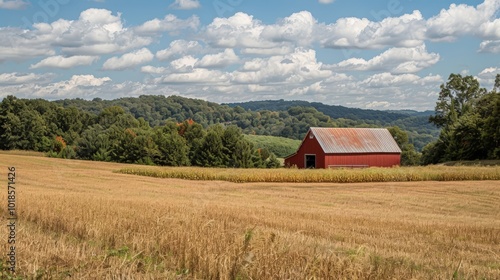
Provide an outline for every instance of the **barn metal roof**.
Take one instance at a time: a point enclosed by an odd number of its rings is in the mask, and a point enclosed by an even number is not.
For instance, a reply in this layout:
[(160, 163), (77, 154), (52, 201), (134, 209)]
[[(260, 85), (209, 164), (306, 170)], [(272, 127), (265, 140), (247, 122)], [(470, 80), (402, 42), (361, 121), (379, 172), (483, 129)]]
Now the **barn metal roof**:
[(383, 128), (324, 128), (312, 127), (310, 130), (311, 134), (314, 135), (326, 154), (333, 153), (401, 153), (401, 150), (396, 142), (388, 130)]

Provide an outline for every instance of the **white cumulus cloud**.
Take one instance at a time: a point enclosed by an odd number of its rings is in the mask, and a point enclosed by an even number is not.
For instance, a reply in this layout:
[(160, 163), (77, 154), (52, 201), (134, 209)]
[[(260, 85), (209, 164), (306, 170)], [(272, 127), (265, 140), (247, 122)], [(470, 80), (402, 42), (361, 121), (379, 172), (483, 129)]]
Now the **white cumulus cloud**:
[(105, 83), (111, 81), (110, 77), (97, 78), (93, 75), (75, 75), (69, 80), (61, 83), (67, 85), (70, 87), (75, 87), (82, 86), (89, 87), (87, 86), (94, 87), (101, 86)]
[(319, 40), (324, 47), (331, 48), (379, 49), (389, 46), (404, 47), (415, 47), (423, 44), (425, 37), (425, 21), (422, 15), (419, 11), (415, 11), (411, 14), (407, 14), (397, 17), (388, 17), (379, 22), (374, 22), (365, 18), (361, 19), (352, 17), (338, 19), (335, 23), (327, 25), (323, 24), (319, 27), (318, 32)]
[(69, 55), (98, 55), (109, 54), (126, 51), (148, 45), (153, 41), (152, 38), (140, 36), (136, 34), (131, 30), (122, 26), (121, 14), (113, 15), (111, 11), (103, 9), (89, 9), (82, 12), (78, 20), (74, 21), (59, 20), (51, 24), (42, 23), (35, 26), (43, 33), (48, 33), (53, 36), (55, 36), (53, 45), (60, 46), (63, 53)]
[(469, 35), (476, 35), (480, 37), (489, 37), (493, 36), (500, 39), (500, 31), (498, 31), (500, 24), (500, 20), (494, 20), (495, 13), (500, 7), (500, 0), (485, 0), (484, 2), (475, 7), (464, 4), (451, 4), (448, 9), (444, 9), (437, 15), (430, 18), (427, 22), (427, 36), (431, 39), (438, 41), (451, 41), (456, 39), (460, 36)]
[(141, 71), (142, 73), (153, 74), (162, 74), (168, 72), (168, 68), (164, 67), (157, 67), (149, 65), (141, 67)]
[(227, 73), (216, 70), (212, 70), (197, 68), (189, 72), (183, 73), (174, 73), (167, 75), (159, 79), (163, 83), (186, 83), (191, 84), (195, 83), (203, 85), (210, 84), (229, 84), (229, 76)]
[(29, 3), (22, 0), (0, 0), (0, 9), (14, 10), (18, 10), (26, 8), (29, 4)]
[(30, 66), (31, 69), (35, 69), (45, 67), (67, 69), (73, 68), (77, 66), (81, 66), (90, 65), (100, 58), (97, 56), (74, 56), (70, 57), (58, 56), (51, 56), (37, 63)]
[(57, 48), (66, 56), (92, 56), (122, 52), (148, 45), (154, 40), (150, 37), (140, 36), (128, 29), (123, 27), (121, 18), (121, 14), (113, 15), (111, 11), (102, 9), (89, 9), (82, 12), (77, 20), (70, 20), (60, 19), (50, 23), (37, 23), (33, 25), (33, 29), (26, 30), (18, 29), (0, 29), (0, 33), (9, 34), (9, 40), (1, 40), (0, 45), (0, 49), (5, 48), (5, 50), (0, 52), (8, 59), (19, 59), (19, 52), (24, 53), (25, 58), (33, 57), (43, 55), (54, 56)]
[(71, 79), (50, 84), (45, 87), (41, 88), (33, 87), (36, 89), (33, 94), (37, 97), (42, 97), (51, 99), (64, 97), (69, 98), (73, 96), (77, 96), (84, 97), (91, 94), (95, 94), (95, 91), (97, 91), (103, 86), (112, 81), (109, 77), (98, 78), (93, 75), (73, 75)]
[[(111, 80), (109, 77), (97, 78), (92, 75), (74, 75), (68, 80), (42, 84), (42, 81), (35, 79), (26, 80), (25, 83), (19, 84), (9, 85), (2, 87), (1, 94), (12, 94), (20, 98), (42, 98), (49, 99), (72, 98), (78, 97), (83, 98), (90, 96), (98, 96), (102, 97), (102, 87), (109, 86), (111, 85)], [(32, 78), (34, 74), (29, 74)]]
[(16, 61), (20, 60), (24, 60), (40, 56), (48, 56), (56, 54), (49, 42), (46, 41), (41, 38), (33, 37), (33, 33), (37, 31), (31, 31), (20, 29), (21, 28), (0, 27), (0, 36), (3, 40), (0, 40), (0, 63), (5, 61), (12, 60)]
[(194, 57), (189, 55), (190, 56), (185, 56), (176, 60), (172, 61), (170, 64), (171, 70), (172, 68), (174, 72), (192, 72), (196, 63), (198, 62), (198, 59)]
[(488, 67), (481, 71), (476, 77), (480, 83), (482, 87), (484, 87), (488, 89), (490, 89), (494, 86), (495, 80), (497, 75), (500, 74), (500, 67)]
[(266, 26), (262, 31), (261, 37), (271, 42), (290, 42), (300, 46), (309, 46), (314, 40), (314, 30), (317, 22), (310, 12), (306, 11), (300, 11), (302, 12), (295, 13), (288, 17), (287, 17), (275, 24)]
[(318, 62), (316, 58), (316, 52), (311, 49), (307, 49), (297, 48), (293, 53), (282, 56), (273, 56), (266, 59), (260, 58), (253, 59), (244, 63), (243, 68), (232, 73), (234, 82), (239, 83), (248, 83), (252, 84), (269, 83), (298, 83), (310, 80), (325, 78), (331, 76), (331, 70), (322, 70), (322, 63)]
[(371, 87), (388, 87), (401, 86), (418, 81), (420, 78), (418, 75), (410, 74), (394, 75), (388, 72), (384, 73), (376, 74), (362, 81), (361, 84)]
[(256, 19), (251, 15), (245, 13), (239, 12), (228, 18), (215, 18), (206, 28), (203, 34), (204, 39), (210, 46), (218, 48), (245, 48), (250, 52), (256, 53), (260, 50), (272, 49), (273, 50), (282, 50), (287, 47), (292, 49), (297, 46), (302, 46), (306, 47), (312, 44), (315, 39), (315, 30), (317, 22), (310, 12), (306, 11), (303, 11), (293, 14), (271, 25), (267, 25)]
[(55, 75), (51, 73), (44, 74), (26, 73), (19, 73), (16, 72), (12, 73), (4, 73), (0, 74), (0, 86), (11, 85), (25, 84), (32, 83), (38, 83), (42, 84), (50, 82), (53, 79)]
[(195, 65), (196, 67), (205, 68), (222, 68), (227, 66), (233, 64), (237, 63), (239, 60), (239, 58), (235, 53), (233, 49), (226, 49), (224, 52), (213, 54), (206, 55), (198, 61)]
[(177, 58), (183, 55), (191, 54), (192, 53), (199, 52), (202, 50), (202, 46), (197, 41), (175, 40), (170, 43), (169, 48), (161, 50), (156, 53), (156, 58), (162, 61), (165, 60), (170, 60), (174, 58)]
[(196, 30), (201, 22), (197, 16), (192, 16), (188, 19), (184, 20), (177, 18), (175, 15), (169, 14), (162, 19), (155, 18), (155, 19), (146, 22), (139, 26), (135, 28), (135, 31), (140, 34), (152, 34), (164, 32), (169, 32), (173, 33), (178, 32), (185, 29), (189, 29)]
[(147, 48), (145, 48), (129, 53), (125, 54), (120, 57), (114, 57), (107, 60), (103, 65), (103, 70), (123, 70), (135, 67), (142, 64), (149, 62), (153, 60), (154, 56)]
[(484, 41), (480, 44), (480, 48), (479, 50), (480, 52), (489, 53), (500, 53), (500, 40), (486, 40), (488, 41)]
[[(0, 41), (0, 62), (11, 60), (24, 60), (41, 56), (59, 56), (63, 57), (86, 56), (94, 56), (123, 53), (148, 46), (155, 41), (162, 32), (179, 32), (185, 29), (197, 29), (200, 20), (195, 16), (183, 20), (169, 14), (162, 20), (155, 19), (136, 27), (125, 28), (121, 13), (113, 14), (110, 10), (93, 8), (82, 11), (77, 20), (60, 19), (50, 23), (36, 23), (29, 29), (25, 29), (9, 27), (0, 27), (0, 37), (4, 39)], [(49, 62), (55, 59), (51, 58)]]
[(211, 45), (215, 47), (226, 48), (244, 47), (249, 48), (258, 48), (273, 47), (277, 46), (277, 43), (272, 43), (261, 40), (260, 36), (264, 28), (264, 26), (261, 21), (253, 19), (253, 16), (240, 12), (228, 18), (215, 18), (206, 28), (204, 35), (206, 41)]
[(170, 8), (185, 10), (194, 9), (200, 8), (201, 6), (198, 0), (175, 0), (175, 2), (170, 5)]
[(337, 70), (338, 71), (388, 71), (395, 74), (410, 73), (415, 73), (423, 69), (430, 67), (438, 62), (440, 58), (440, 55), (436, 53), (428, 53), (424, 44), (414, 48), (391, 48), (383, 53), (369, 60), (358, 58), (351, 58), (329, 67), (328, 68)]
[(281, 46), (283, 47), (269, 48), (245, 48), (240, 51), (242, 54), (257, 55), (268, 56), (279, 55), (283, 55), (291, 53), (294, 51), (294, 48), (290, 46)]

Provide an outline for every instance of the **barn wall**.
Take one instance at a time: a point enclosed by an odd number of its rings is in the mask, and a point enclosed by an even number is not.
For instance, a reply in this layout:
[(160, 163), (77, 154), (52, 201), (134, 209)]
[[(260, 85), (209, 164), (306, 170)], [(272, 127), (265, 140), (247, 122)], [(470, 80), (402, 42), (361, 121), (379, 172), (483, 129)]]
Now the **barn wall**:
[(400, 165), (400, 154), (337, 154), (333, 155), (329, 154), (330, 155), (326, 155), (325, 165), (326, 167), (333, 166), (355, 166), (364, 167), (369, 166), (386, 167), (390, 167)]
[(305, 154), (316, 154), (316, 168), (325, 168), (325, 155), (323, 151), (316, 138), (310, 139), (309, 135), (311, 132), (309, 131), (300, 147), (296, 154), (290, 157), (285, 159), (285, 166), (291, 166), (295, 165), (299, 168), (305, 168)]

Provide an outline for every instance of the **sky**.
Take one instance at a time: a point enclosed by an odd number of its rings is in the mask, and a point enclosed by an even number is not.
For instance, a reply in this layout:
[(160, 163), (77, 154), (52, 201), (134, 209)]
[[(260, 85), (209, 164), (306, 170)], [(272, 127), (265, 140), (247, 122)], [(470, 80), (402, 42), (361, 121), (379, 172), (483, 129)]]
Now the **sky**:
[(468, 1), (362, 0), (159, 0), (137, 1), (109, 0), (0, 0), (0, 100), (8, 95), (24, 98), (41, 98), (49, 100), (72, 98), (92, 99), (97, 97), (107, 99), (145, 95), (175, 95), (221, 103), (267, 100), (300, 100), (367, 109), (388, 110), (409, 109), (421, 111), (434, 109), (441, 84), (445, 83), (451, 73), (475, 76), (488, 91), (492, 89), (496, 74), (500, 73), (500, 0)]

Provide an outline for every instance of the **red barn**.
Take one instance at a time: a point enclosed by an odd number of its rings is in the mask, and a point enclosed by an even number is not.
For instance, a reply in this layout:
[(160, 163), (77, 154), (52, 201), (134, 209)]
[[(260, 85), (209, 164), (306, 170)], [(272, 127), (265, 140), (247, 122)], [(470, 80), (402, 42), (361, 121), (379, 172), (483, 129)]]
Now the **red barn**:
[(400, 165), (401, 154), (401, 150), (395, 140), (387, 129), (373, 128), (322, 128), (312, 127), (308, 132), (297, 152), (285, 158), (285, 166), (291, 166), (295, 165), (299, 168), (324, 168), (347, 167), (369, 167), (373, 166), (382, 167), (389, 167)]

